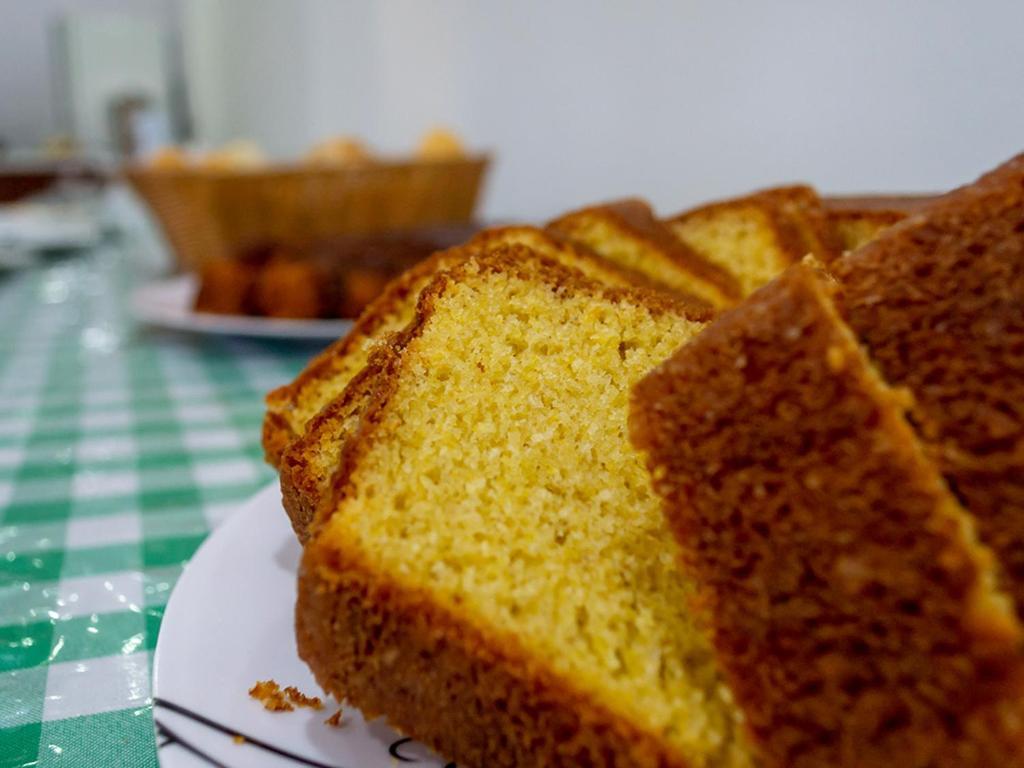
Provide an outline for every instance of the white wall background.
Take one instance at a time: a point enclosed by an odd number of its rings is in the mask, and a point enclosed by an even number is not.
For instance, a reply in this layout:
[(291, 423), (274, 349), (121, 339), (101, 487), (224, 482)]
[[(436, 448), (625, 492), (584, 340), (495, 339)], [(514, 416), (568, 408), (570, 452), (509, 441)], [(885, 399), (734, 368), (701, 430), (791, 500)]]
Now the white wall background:
[(0, 140), (17, 149), (35, 148), (46, 136), (64, 129), (51, 60), (50, 42), (56, 22), (67, 12), (106, 14), (124, 14), (156, 21), (173, 40), (177, 33), (178, 0), (0, 0)]
[[(584, 202), (628, 194), (645, 195), (665, 213), (710, 198), (786, 181), (807, 179), (826, 191), (933, 190), (959, 184), (1024, 147), (1024, 1), (925, 0), (840, 2), (836, 0), (680, 0), (676, 2), (585, 0), (166, 0), (89, 0), (90, 4), (159, 8), (180, 1), (195, 121), (202, 139), (213, 142), (240, 135), (252, 136), (276, 155), (297, 155), (317, 138), (340, 132), (357, 132), (385, 151), (406, 149), (434, 122), (454, 126), (476, 147), (496, 150), (497, 164), (488, 188), (487, 216), (543, 218)], [(25, 7), (76, 6), (75, 0), (0, 0), (0, 126), (19, 124), (44, 107), (18, 71), (9, 65), (22, 36), (11, 28)]]

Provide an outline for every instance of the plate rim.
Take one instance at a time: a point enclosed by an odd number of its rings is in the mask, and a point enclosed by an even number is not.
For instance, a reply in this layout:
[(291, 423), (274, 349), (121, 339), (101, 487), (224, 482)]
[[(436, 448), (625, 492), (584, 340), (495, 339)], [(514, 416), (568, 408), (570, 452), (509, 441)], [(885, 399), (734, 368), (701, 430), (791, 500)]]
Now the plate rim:
[[(268, 506), (274, 506), (280, 530), (264, 532), (272, 537), (275, 548), (287, 535), (289, 543), (298, 546), (281, 505), (279, 484), (272, 479), (244, 499), (212, 530), (185, 565), (165, 604), (161, 628), (151, 659), (150, 678), (150, 699), (158, 763), (163, 768), (206, 765), (203, 761), (221, 754), (223, 744), (230, 743), (218, 737), (220, 745), (197, 736), (191, 727), (182, 727), (188, 720), (230, 736), (236, 733), (233, 724), (241, 726), (253, 735), (243, 737), (245, 747), (259, 754), (257, 765), (304, 765), (313, 768), (333, 768), (365, 764), (359, 760), (340, 763), (315, 748), (307, 741), (277, 741), (261, 731), (256, 723), (239, 722), (216, 706), (204, 711), (189, 694), (180, 699), (181, 691), (182, 630), (194, 638), (195, 595), (218, 566), (217, 555), (237, 544), (240, 536), (251, 535), (253, 516), (268, 523)], [(362, 722), (361, 729), (384, 728), (388, 740), (375, 740), (375, 746), (384, 750), (370, 759), (375, 766), (379, 757), (390, 765), (408, 762), (431, 766), (452, 768), (455, 764), (426, 748), (423, 744), (399, 732), (388, 724), (368, 721), (349, 703), (337, 702), (342, 705), (351, 730), (354, 717)], [(251, 755), (238, 754), (242, 765), (254, 764)], [(364, 733), (356, 742), (359, 750), (367, 748)], [(176, 632), (166, 631), (172, 623), (178, 625)], [(324, 699), (328, 711), (335, 700)], [(204, 564), (212, 549), (213, 561)], [(177, 744), (178, 748), (165, 751), (164, 747)], [(320, 719), (319, 713), (313, 713), (313, 720)], [(245, 688), (252, 682), (246, 678)]]
[[(164, 606), (161, 618), (161, 626), (175, 604), (183, 599), (178, 588), (193, 568), (193, 564), (202, 556), (204, 552), (213, 546), (215, 536), (224, 532), (251, 508), (263, 502), (265, 496), (273, 498), (275, 492), (279, 492), (279, 484), (271, 480), (238, 504), (219, 525), (212, 529), (184, 565)], [(167, 653), (167, 635), (160, 631), (157, 636), (157, 642), (152, 654), (151, 696), (154, 700), (158, 699), (158, 684), (160, 661)]]
[(194, 274), (179, 274), (146, 281), (132, 290), (129, 303), (134, 320), (149, 326), (204, 335), (287, 339), (334, 340), (346, 334), (354, 326), (351, 319), (326, 320), (271, 318), (255, 316), (225, 315), (197, 311), (191, 306), (199, 281)]

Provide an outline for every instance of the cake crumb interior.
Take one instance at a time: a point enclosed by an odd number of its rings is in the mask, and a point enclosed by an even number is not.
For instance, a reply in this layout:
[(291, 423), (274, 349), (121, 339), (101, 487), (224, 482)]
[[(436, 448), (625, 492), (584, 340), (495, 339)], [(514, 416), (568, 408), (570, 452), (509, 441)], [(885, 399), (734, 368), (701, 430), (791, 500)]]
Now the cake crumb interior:
[(742, 718), (719, 674), (709, 643), (688, 610), (694, 589), (678, 569), (676, 548), (639, 453), (627, 440), (629, 388), (703, 326), (672, 312), (654, 312), (633, 302), (568, 291), (497, 271), (449, 283), (429, 320), (403, 351), (403, 373), (351, 477), (351, 491), (319, 536), (322, 544), (354, 552), (401, 583), (427, 590), (440, 606), (489, 633), (510, 638), (529, 654), (543, 660), (567, 683), (679, 749), (694, 768), (753, 765), (741, 731)]
[(773, 228), (766, 213), (757, 206), (735, 206), (692, 215), (670, 222), (670, 226), (676, 235), (692, 248), (709, 260), (733, 272), (740, 284), (744, 295), (748, 295), (778, 275), (788, 264), (788, 259), (776, 239)]

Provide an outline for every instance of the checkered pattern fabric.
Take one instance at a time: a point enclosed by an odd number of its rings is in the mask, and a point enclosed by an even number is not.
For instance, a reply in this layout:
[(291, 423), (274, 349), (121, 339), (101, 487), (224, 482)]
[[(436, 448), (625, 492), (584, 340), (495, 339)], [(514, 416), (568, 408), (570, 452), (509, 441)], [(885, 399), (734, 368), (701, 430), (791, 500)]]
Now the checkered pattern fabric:
[(124, 313), (127, 284), (124, 254), (110, 246), (82, 259), (0, 279), (0, 766), (141, 766), (157, 764), (150, 701), (150, 664), (164, 606), (182, 568), (212, 528), (273, 476), (262, 460), (259, 438), (263, 393), (294, 376), (316, 348), (301, 344), (192, 337), (132, 328)]

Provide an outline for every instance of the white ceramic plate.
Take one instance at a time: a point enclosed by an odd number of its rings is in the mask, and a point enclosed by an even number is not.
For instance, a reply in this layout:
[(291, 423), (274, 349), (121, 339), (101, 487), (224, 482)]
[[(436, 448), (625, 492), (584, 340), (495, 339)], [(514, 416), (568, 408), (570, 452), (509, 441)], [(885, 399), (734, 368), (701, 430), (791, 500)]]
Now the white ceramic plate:
[(174, 330), (211, 334), (255, 337), (333, 340), (347, 333), (353, 323), (349, 320), (318, 320), (284, 319), (213, 314), (194, 311), (193, 304), (197, 288), (196, 278), (191, 275), (181, 275), (144, 284), (133, 293), (131, 305), (135, 318), (143, 323)]
[[(297, 656), (293, 625), (297, 566), (301, 552), (281, 505), (279, 488), (275, 484), (258, 493), (208, 538), (182, 573), (166, 608), (154, 658), (153, 697), (161, 768), (190, 768), (212, 765), (281, 768), (300, 766), (329, 766), (333, 768), (390, 768), (406, 764), (434, 768), (453, 767), (419, 744), (403, 738), (381, 721), (365, 722), (357, 710), (346, 707), (340, 729), (322, 722), (337, 709), (335, 703), (321, 692), (305, 664)], [(324, 711), (299, 708), (291, 712), (269, 713), (246, 693), (257, 680), (271, 679), (325, 699)], [(248, 738), (245, 743), (235, 743), (235, 734)]]

